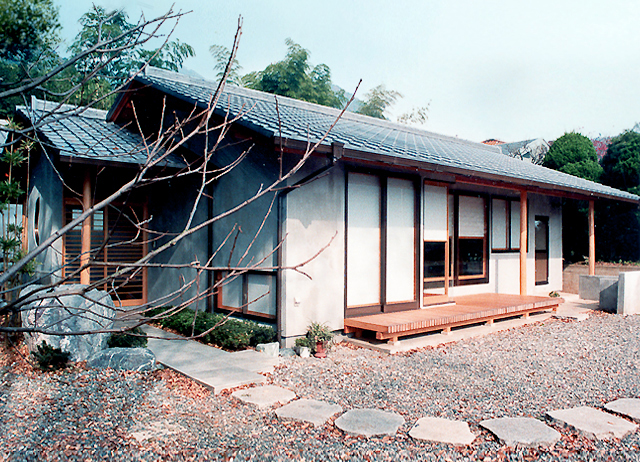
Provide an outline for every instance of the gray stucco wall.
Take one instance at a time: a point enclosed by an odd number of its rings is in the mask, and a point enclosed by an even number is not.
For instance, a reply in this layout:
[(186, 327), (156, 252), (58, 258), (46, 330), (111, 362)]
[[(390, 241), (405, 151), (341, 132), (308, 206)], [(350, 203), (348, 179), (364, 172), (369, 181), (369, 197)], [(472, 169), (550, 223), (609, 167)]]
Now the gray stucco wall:
[[(154, 241), (155, 235), (149, 234), (151, 241), (148, 246), (149, 253), (156, 250), (184, 229), (197, 196), (198, 178), (194, 176), (179, 180), (173, 180), (161, 183), (148, 191), (149, 205), (150, 229), (168, 234)], [(185, 291), (185, 285), (191, 283), (196, 278), (197, 270), (189, 268), (174, 269), (170, 268), (149, 268), (147, 274), (148, 286), (148, 300), (159, 300), (175, 293), (174, 299), (162, 300), (162, 304), (177, 304), (196, 295), (197, 288), (195, 284)], [(173, 246), (165, 250), (151, 261), (157, 263), (183, 265), (197, 260), (203, 264), (206, 263), (208, 256), (207, 227), (183, 239)], [(192, 227), (206, 221), (209, 198), (203, 197), (198, 204), (194, 217)], [(207, 272), (202, 272), (199, 290), (204, 291), (207, 287)], [(204, 308), (206, 302), (202, 301), (198, 307)]]
[[(231, 266), (248, 267), (263, 261), (259, 266), (264, 268), (277, 265), (277, 256), (274, 250), (277, 245), (277, 204), (274, 200), (275, 192), (267, 194), (261, 198), (244, 206), (235, 212), (215, 222), (213, 234), (213, 250), (220, 248), (213, 261), (215, 265), (227, 265), (231, 260)], [(228, 174), (223, 175), (216, 183), (213, 195), (213, 216), (224, 214), (247, 201), (259, 191), (267, 187), (278, 178), (278, 166), (273, 160), (273, 154), (263, 147), (255, 146), (244, 159)], [(243, 146), (231, 145), (217, 151), (215, 160), (218, 165), (229, 165), (243, 153)], [(235, 226), (237, 233), (233, 231)]]
[[(41, 153), (35, 161), (31, 171), (27, 205), (27, 232), (28, 248), (32, 251), (37, 245), (35, 239), (35, 229), (38, 229), (40, 242), (45, 240), (62, 227), (63, 198), (63, 185), (47, 157)], [(43, 283), (53, 282), (60, 277), (62, 244), (62, 237), (36, 258), (37, 262), (34, 277)], [(36, 218), (36, 206), (40, 210)]]

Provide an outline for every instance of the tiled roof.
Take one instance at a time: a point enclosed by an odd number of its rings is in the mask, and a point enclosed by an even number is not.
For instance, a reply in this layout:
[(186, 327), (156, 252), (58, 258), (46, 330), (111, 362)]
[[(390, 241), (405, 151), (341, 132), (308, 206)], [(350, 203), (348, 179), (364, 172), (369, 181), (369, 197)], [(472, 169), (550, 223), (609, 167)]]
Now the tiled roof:
[[(549, 190), (559, 189), (588, 196), (592, 195), (640, 202), (640, 197), (616, 189), (503, 155), (499, 147), (472, 142), (433, 133), (404, 125), (346, 112), (327, 136), (325, 143), (339, 142), (344, 144), (345, 151), (375, 154), (392, 162), (399, 159), (425, 169), (437, 169), (444, 172), (462, 173), (466, 175), (521, 185), (529, 185)], [(237, 123), (267, 136), (276, 136), (306, 142), (319, 140), (335, 121), (340, 111), (336, 109), (279, 96), (277, 110), (274, 95), (227, 84), (216, 109), (217, 114), (243, 115)], [(207, 106), (216, 88), (218, 83), (193, 78), (172, 72), (148, 67), (144, 73), (137, 76), (137, 80), (186, 101)]]
[[(81, 108), (71, 105), (61, 105), (32, 98), (30, 107), (18, 106), (17, 110), (25, 119), (30, 121), (46, 139), (46, 143), (58, 150), (61, 157), (79, 158), (101, 162), (109, 162), (129, 164), (144, 164), (147, 160), (147, 150), (141, 136), (106, 120), (107, 111), (88, 108)], [(186, 164), (177, 156), (170, 155), (163, 161), (162, 166), (181, 168)]]

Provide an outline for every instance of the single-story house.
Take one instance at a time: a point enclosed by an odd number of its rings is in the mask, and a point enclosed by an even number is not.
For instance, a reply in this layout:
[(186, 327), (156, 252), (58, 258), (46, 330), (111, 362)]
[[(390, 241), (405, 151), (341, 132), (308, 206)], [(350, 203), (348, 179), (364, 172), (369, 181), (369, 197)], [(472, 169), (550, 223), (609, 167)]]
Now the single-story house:
[[(591, 201), (602, 199), (640, 203), (638, 196), (503, 155), (499, 147), (454, 138), (395, 123), (346, 112), (338, 120), (339, 110), (226, 84), (214, 111), (213, 122), (238, 117), (211, 159), (212, 168), (221, 169), (241, 159), (233, 169), (216, 179), (207, 189), (192, 218), (195, 225), (222, 216), (152, 259), (158, 265), (144, 269), (118, 297), (124, 305), (167, 299), (178, 292), (185, 299), (204, 292), (210, 309), (233, 311), (276, 323), (283, 344), (290, 345), (296, 336), (303, 335), (310, 321), (326, 323), (332, 330), (344, 329), (345, 320), (366, 315), (421, 309), (458, 296), (483, 293), (543, 295), (562, 290), (562, 197)], [(38, 129), (49, 150), (33, 159), (28, 202), (29, 246), (54, 232), (79, 211), (101, 199), (138, 170), (159, 127), (167, 127), (209, 104), (218, 84), (150, 67), (134, 79), (109, 111), (74, 111)], [(93, 219), (91, 233), (73, 232), (40, 259), (40, 274), (59, 279), (80, 263), (82, 243), (100, 242), (109, 232), (122, 234), (125, 246), (105, 249), (97, 258), (105, 263), (130, 260), (162, 245), (185, 226), (200, 185), (198, 177), (185, 175), (138, 190), (126, 203), (118, 203)], [(185, 171), (211, 145), (213, 137), (195, 136), (156, 169), (159, 175)], [(223, 215), (278, 179), (282, 168), (287, 172), (316, 141), (316, 151), (285, 184), (232, 214)], [(198, 283), (185, 288), (184, 281), (195, 280), (198, 271), (177, 264), (191, 261), (208, 262), (219, 270), (200, 273)], [(23, 119), (35, 123), (44, 103), (33, 100), (31, 107), (18, 108)], [(222, 287), (206, 292), (228, 273), (228, 266), (251, 268), (228, 279)], [(91, 268), (91, 281), (112, 271), (112, 265)], [(148, 219), (142, 230), (121, 215)]]

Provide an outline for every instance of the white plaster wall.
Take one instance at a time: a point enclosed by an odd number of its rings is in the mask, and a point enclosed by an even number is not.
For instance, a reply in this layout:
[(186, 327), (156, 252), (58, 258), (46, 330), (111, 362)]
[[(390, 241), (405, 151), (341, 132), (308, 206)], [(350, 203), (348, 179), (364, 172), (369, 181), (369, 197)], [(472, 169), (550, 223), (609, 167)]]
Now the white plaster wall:
[[(562, 291), (562, 214), (561, 201), (552, 197), (532, 194), (529, 197), (528, 230), (528, 235), (529, 243), (527, 257), (527, 293), (534, 295), (547, 295), (552, 291)], [(534, 247), (535, 219), (536, 215), (549, 216), (549, 283), (536, 286), (535, 283), (535, 245)]]
[(492, 253), (490, 263), (491, 270), (490, 273), (490, 278), (493, 283), (494, 292), (505, 294), (519, 294), (520, 290), (519, 278), (520, 266), (519, 252), (514, 253)]
[(293, 190), (286, 196), (284, 224), (285, 241), (283, 247), (283, 265), (294, 266), (309, 259), (330, 242), (332, 243), (317, 257), (301, 269), (312, 279), (291, 270), (284, 270), (282, 282), (282, 336), (287, 346), (292, 344), (295, 336), (304, 335), (307, 327), (311, 321), (326, 323), (333, 331), (344, 328), (344, 259), (345, 251), (344, 228), (344, 200), (345, 196), (344, 183), (344, 173), (335, 167), (331, 173), (300, 188)]

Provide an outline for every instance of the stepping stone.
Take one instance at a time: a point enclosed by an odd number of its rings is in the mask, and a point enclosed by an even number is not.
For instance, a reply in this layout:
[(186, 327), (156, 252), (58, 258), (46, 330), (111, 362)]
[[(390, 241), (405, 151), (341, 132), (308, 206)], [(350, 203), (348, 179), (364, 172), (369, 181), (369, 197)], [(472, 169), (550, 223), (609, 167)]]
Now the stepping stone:
[(291, 420), (311, 423), (317, 427), (322, 425), (335, 414), (342, 412), (342, 407), (338, 405), (332, 404), (322, 401), (307, 399), (301, 399), (292, 402), (276, 410), (277, 417), (283, 420)]
[(548, 418), (552, 421), (572, 428), (584, 435), (588, 437), (594, 437), (598, 439), (622, 438), (627, 434), (635, 430), (638, 426), (623, 419), (590, 407), (578, 407), (568, 409), (551, 411), (547, 413)]
[(452, 444), (457, 445), (468, 445), (472, 443), (476, 436), (471, 432), (467, 423), (460, 421), (456, 421), (440, 418), (425, 417), (418, 420), (409, 433), (412, 438), (420, 440), (432, 441)]
[(231, 396), (247, 404), (250, 404), (262, 409), (266, 408), (278, 403), (283, 404), (287, 403), (296, 397), (295, 393), (289, 390), (273, 385), (268, 385), (264, 386), (240, 390), (233, 392)]
[(560, 440), (562, 434), (538, 420), (531, 418), (498, 418), (481, 421), (480, 426), (493, 433), (500, 442), (508, 446), (531, 447), (545, 446), (550, 447)]
[(628, 398), (624, 398), (612, 402), (605, 405), (605, 408), (608, 410), (627, 417), (637, 422), (640, 422), (640, 399)]
[(384, 411), (376, 409), (355, 409), (347, 412), (335, 420), (335, 425), (346, 433), (370, 437), (384, 435), (395, 435), (399, 427), (404, 424), (404, 418), (397, 413)]

